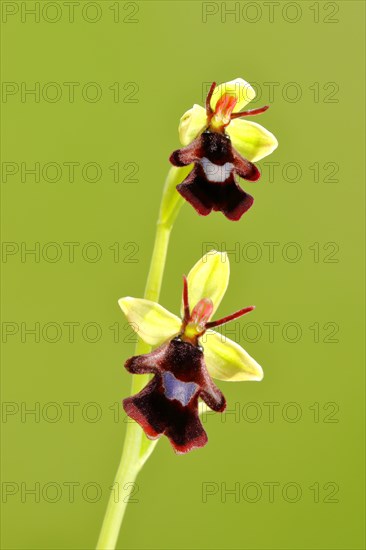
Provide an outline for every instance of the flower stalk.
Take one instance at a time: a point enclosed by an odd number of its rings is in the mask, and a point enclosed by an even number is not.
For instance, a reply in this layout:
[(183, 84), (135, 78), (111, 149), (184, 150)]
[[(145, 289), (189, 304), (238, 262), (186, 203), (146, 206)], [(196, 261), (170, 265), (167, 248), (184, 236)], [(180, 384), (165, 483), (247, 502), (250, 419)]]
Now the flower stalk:
[[(153, 450), (157, 442), (149, 440), (145, 435), (141, 427), (135, 422), (129, 422), (127, 426), (121, 459), (114, 481), (114, 487), (118, 483), (117, 500), (114, 492), (111, 493), (97, 545), (97, 550), (115, 550), (120, 530), (128, 502), (127, 498), (121, 498), (126, 484), (134, 483), (139, 472)], [(183, 203), (183, 199), (176, 192), (176, 185), (182, 181), (189, 170), (182, 171), (172, 167), (168, 174), (163, 192), (156, 230), (155, 241), (144, 296), (147, 300), (158, 301), (165, 268), (166, 259), (171, 231), (176, 218)], [(137, 393), (147, 384), (150, 375), (132, 375), (131, 395)], [(151, 352), (151, 346), (139, 339), (135, 349), (135, 356)]]

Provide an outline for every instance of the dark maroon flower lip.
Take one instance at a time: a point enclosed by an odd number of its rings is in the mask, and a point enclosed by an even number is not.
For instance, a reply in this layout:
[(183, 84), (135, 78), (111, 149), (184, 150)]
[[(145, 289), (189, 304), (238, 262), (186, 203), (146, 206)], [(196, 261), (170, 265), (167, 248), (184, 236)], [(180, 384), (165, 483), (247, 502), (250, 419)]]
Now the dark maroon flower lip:
[(249, 181), (257, 181), (260, 177), (260, 173), (256, 166), (242, 157), (232, 146), (229, 137), (223, 134), (214, 132), (205, 132), (194, 141), (186, 147), (173, 152), (169, 161), (176, 166), (185, 166), (193, 163), (194, 167), (182, 183), (177, 186), (178, 191), (195, 209), (201, 215), (205, 216), (214, 211), (221, 211), (229, 220), (238, 221), (242, 216), (252, 205), (254, 200), (252, 196), (246, 193), (238, 184), (235, 177), (237, 175)]
[[(240, 188), (236, 180), (236, 176), (249, 181), (257, 181), (260, 177), (260, 173), (257, 167), (238, 153), (232, 145), (229, 137), (225, 132), (225, 128), (232, 120), (240, 117), (256, 115), (265, 112), (269, 106), (259, 108), (241, 112), (233, 113), (237, 100), (234, 96), (224, 95), (218, 100), (214, 111), (211, 106), (211, 98), (217, 83), (213, 83), (206, 99), (207, 129), (189, 145), (173, 152), (169, 160), (174, 166), (181, 167), (194, 163), (194, 167), (182, 183), (177, 186), (178, 191), (195, 209), (199, 214), (205, 216), (214, 211), (220, 211), (230, 220), (237, 221), (252, 205), (254, 201), (253, 197)], [(215, 122), (215, 116), (219, 122)]]
[(125, 413), (141, 425), (148, 438), (153, 439), (166, 435), (176, 453), (182, 454), (206, 445), (208, 438), (199, 418), (198, 407), (198, 398), (202, 399), (210, 408), (218, 412), (223, 412), (226, 406), (226, 402), (222, 393), (209, 376), (204, 360), (202, 348), (179, 338), (176, 338), (164, 344), (149, 354), (132, 357), (126, 362), (125, 366), (128, 371), (135, 374), (143, 374), (150, 373), (155, 374), (153, 378), (142, 391), (135, 395), (127, 398), (123, 402)]

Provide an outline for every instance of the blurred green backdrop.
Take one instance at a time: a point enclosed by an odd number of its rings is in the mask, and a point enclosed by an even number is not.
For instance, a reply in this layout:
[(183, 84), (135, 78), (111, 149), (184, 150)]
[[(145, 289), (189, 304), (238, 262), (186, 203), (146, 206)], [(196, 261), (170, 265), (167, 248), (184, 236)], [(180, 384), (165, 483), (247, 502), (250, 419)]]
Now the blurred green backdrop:
[(316, 2), (122, 2), (105, 0), (94, 2), (2, 2), (2, 103), (3, 357), (2, 545), (7, 549), (91, 549), (95, 545), (121, 451), (126, 424), (119, 402), (128, 394), (131, 380), (122, 364), (133, 352), (134, 340), (116, 303), (122, 295), (142, 296), (153, 244), (154, 227), (170, 152), (179, 146), (177, 128), (180, 115), (194, 103), (202, 103), (209, 82), (224, 82), (239, 76), (255, 84), (259, 96), (251, 106), (271, 103), (271, 109), (257, 121), (276, 134), (281, 147), (261, 163), (262, 180), (242, 185), (255, 197), (254, 207), (237, 223), (229, 223), (219, 212), (202, 219), (186, 204), (174, 228), (161, 297), (161, 304), (178, 313), (182, 277), (211, 245), (231, 252), (231, 285), (218, 313), (223, 315), (245, 305), (256, 304), (256, 312), (226, 328), (265, 368), (263, 383), (219, 384), (229, 401), (226, 416), (210, 415), (204, 420), (210, 441), (206, 448), (186, 456), (175, 456), (166, 440), (161, 441), (137, 481), (119, 541), (120, 549), (364, 549), (363, 470), (363, 206), (364, 2)]

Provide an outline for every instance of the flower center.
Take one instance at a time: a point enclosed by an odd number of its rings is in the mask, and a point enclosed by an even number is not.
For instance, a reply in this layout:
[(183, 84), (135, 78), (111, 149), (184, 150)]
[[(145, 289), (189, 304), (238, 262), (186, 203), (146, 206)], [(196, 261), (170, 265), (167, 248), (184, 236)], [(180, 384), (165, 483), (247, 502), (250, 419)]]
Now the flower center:
[(213, 82), (207, 95), (206, 100), (206, 106), (207, 126), (208, 130), (215, 132), (224, 133), (226, 125), (227, 127), (233, 119), (260, 114), (266, 111), (269, 107), (268, 105), (260, 108), (233, 113), (233, 110), (237, 104), (238, 98), (229, 93), (223, 94), (217, 102), (214, 111), (211, 106), (211, 100), (217, 84)]
[(230, 122), (231, 120), (231, 115), (235, 106), (237, 102), (237, 98), (229, 94), (223, 94), (219, 100), (218, 100), (214, 111), (209, 122), (209, 128), (213, 131), (221, 132)]
[(184, 316), (182, 321), (181, 332), (179, 336), (182, 340), (190, 343), (194, 345), (198, 345), (198, 338), (204, 334), (206, 330), (224, 324), (254, 310), (254, 306), (247, 307), (216, 321), (209, 321), (213, 312), (213, 304), (212, 300), (208, 298), (204, 298), (199, 301), (190, 313), (188, 290), (188, 282), (186, 276), (183, 276), (183, 298)]
[(196, 305), (192, 311), (187, 321), (183, 322), (182, 329), (183, 330), (182, 339), (189, 342), (193, 343), (197, 342), (198, 337), (202, 336), (206, 329), (206, 325), (210, 318), (212, 314), (213, 310), (213, 304), (211, 299), (206, 298), (202, 298)]

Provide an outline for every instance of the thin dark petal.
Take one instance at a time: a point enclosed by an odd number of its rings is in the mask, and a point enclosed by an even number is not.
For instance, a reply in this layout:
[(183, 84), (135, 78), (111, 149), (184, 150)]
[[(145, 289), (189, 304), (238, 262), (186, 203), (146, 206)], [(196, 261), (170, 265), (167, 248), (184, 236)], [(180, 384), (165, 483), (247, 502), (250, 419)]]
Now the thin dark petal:
[(260, 178), (261, 174), (257, 167), (252, 163), (244, 158), (233, 148), (234, 164), (236, 173), (242, 178), (251, 181), (256, 181)]
[(169, 161), (175, 166), (180, 167), (188, 165), (198, 160), (202, 156), (201, 143), (201, 135), (198, 138), (188, 145), (180, 149), (174, 151), (171, 155)]
[(200, 396), (205, 403), (213, 410), (217, 412), (223, 412), (226, 408), (226, 401), (224, 396), (220, 390), (215, 386), (215, 391), (211, 389), (210, 391), (203, 391)]
[(204, 387), (200, 395), (204, 402), (213, 410), (217, 412), (223, 412), (226, 408), (226, 401), (224, 396), (221, 391), (213, 382), (208, 376), (208, 378)]
[(165, 358), (165, 352), (167, 345), (161, 346), (152, 352), (148, 354), (144, 355), (134, 356), (128, 359), (125, 363), (125, 367), (130, 373), (135, 374), (144, 374), (155, 373), (160, 370), (160, 362)]
[(221, 391), (216, 385), (211, 378), (204, 361), (202, 361), (201, 368), (201, 389), (200, 398), (213, 410), (217, 412), (223, 412), (226, 407), (226, 401), (224, 396)]

